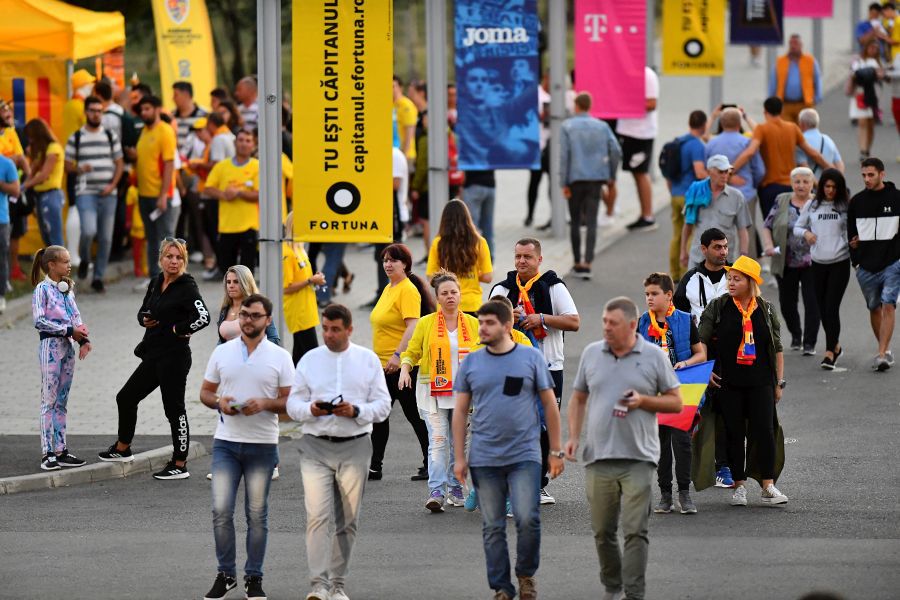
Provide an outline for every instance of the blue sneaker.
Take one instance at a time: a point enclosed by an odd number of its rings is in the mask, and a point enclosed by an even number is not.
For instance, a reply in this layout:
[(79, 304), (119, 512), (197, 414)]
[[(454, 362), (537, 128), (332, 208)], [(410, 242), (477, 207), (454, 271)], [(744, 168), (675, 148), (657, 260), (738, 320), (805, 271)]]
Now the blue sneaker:
[(514, 516), (510, 500), (508, 498), (506, 501), (506, 514), (507, 518), (513, 518)]
[(477, 494), (474, 488), (471, 488), (465, 500), (464, 504), (464, 508), (467, 512), (471, 512), (475, 511), (478, 507), (478, 501)]
[(464, 506), (465, 502), (463, 494), (463, 490), (461, 486), (450, 486), (448, 492), (449, 492), (446, 500), (448, 505), (456, 507), (460, 507)]
[(724, 466), (717, 470), (715, 487), (726, 488), (734, 488), (734, 482), (729, 466)]

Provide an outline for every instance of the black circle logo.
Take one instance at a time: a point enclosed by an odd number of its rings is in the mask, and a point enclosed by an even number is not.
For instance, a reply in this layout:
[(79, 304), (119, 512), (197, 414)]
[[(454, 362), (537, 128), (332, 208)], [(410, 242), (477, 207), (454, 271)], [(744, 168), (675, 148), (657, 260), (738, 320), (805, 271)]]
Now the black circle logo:
[(355, 211), (359, 206), (361, 202), (361, 195), (358, 189), (354, 184), (344, 181), (333, 183), (326, 193), (326, 202), (329, 208), (337, 214), (346, 215)]
[(691, 58), (697, 58), (704, 53), (704, 45), (698, 38), (691, 38), (686, 40), (683, 46), (684, 53)]

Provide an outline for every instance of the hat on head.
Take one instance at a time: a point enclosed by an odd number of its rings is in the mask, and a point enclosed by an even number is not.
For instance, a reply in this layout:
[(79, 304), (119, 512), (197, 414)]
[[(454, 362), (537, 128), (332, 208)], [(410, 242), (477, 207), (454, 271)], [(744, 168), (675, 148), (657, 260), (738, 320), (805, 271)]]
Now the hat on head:
[(201, 117), (196, 119), (193, 124), (191, 128), (194, 130), (200, 130), (204, 129), (207, 125), (208, 121), (206, 117)]
[(761, 271), (760, 263), (747, 256), (742, 255), (730, 266), (723, 267), (728, 271), (735, 270), (749, 277), (757, 282), (757, 284), (762, 285), (764, 281), (760, 275)]
[(7, 101), (2, 98), (0, 98), (0, 110), (11, 107), (10, 106), (10, 105)]
[(71, 81), (73, 89), (76, 90), (84, 86), (94, 83), (95, 78), (90, 72), (85, 69), (80, 69), (73, 73)]
[(720, 171), (726, 171), (731, 170), (732, 166), (726, 156), (721, 154), (717, 154), (710, 157), (707, 161), (706, 165), (707, 169), (715, 168)]

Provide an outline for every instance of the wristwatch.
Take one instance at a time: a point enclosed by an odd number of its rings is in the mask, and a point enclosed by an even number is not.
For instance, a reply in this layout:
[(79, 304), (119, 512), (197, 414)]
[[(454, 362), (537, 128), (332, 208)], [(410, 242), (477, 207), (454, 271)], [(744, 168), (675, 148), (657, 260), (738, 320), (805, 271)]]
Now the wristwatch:
[(782, 379), (778, 381), (778, 385), (782, 390), (786, 387), (787, 383), (788, 382), (784, 379)]
[(555, 451), (550, 450), (549, 455), (560, 459), (564, 459), (565, 457), (565, 452), (561, 450)]

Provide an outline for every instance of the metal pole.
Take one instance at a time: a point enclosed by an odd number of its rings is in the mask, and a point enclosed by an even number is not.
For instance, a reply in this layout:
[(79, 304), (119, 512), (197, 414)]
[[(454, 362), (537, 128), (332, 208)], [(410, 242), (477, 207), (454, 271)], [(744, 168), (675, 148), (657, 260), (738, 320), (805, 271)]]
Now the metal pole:
[(779, 47), (774, 45), (767, 45), (765, 49), (766, 69), (765, 74), (765, 89), (768, 90), (768, 88), (775, 64), (777, 60), (777, 54)]
[(823, 38), (823, 26), (821, 18), (814, 18), (812, 24), (812, 53), (819, 66), (821, 74), (824, 75)]
[(259, 91), (259, 146), (260, 266), (259, 271), (261, 292), (273, 302), (272, 322), (277, 326), (280, 338), (285, 339), (283, 331), (282, 240), (281, 203), (281, 108), (281, 4), (279, 0), (257, 0), (258, 43), (257, 48), (258, 63), (257, 67)]
[(655, 64), (654, 41), (655, 43), (655, 0), (647, 0), (646, 5), (646, 20), (645, 43), (645, 62), (646, 66), (653, 68)]
[(723, 102), (723, 76), (716, 76), (714, 77), (710, 77), (710, 84), (709, 88), (710, 94), (710, 110), (713, 110)]
[(427, 75), (428, 114), (429, 203), (431, 236), (436, 235), (439, 229), (441, 215), (449, 197), (448, 170), (447, 103), (447, 63), (446, 0), (430, 0), (426, 3)]
[(858, 44), (855, 31), (856, 31), (856, 26), (859, 19), (861, 4), (860, 0), (851, 0), (850, 5), (850, 36), (851, 34), (850, 48), (851, 52), (856, 52), (857, 46)]
[(562, 122), (565, 118), (566, 62), (567, 33), (566, 28), (566, 1), (548, 2), (549, 20), (548, 40), (550, 55), (550, 131), (550, 193), (552, 212), (552, 233), (555, 238), (564, 238), (566, 226), (565, 219), (566, 209), (563, 202), (559, 168), (560, 158), (560, 131)]

